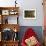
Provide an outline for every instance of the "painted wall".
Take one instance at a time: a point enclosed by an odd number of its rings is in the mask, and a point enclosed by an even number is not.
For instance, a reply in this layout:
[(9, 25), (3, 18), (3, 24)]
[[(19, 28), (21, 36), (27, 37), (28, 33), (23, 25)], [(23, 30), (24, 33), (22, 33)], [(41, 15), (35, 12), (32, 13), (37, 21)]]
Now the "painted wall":
[[(20, 26), (43, 26), (43, 11), (42, 0), (20, 0), (22, 1), (18, 0), (17, 0), (18, 6), (19, 4), (20, 10), (19, 9), (20, 13), (19, 16), (20, 14), (19, 21)], [(24, 12), (23, 11), (27, 9), (36, 9), (36, 19), (34, 20), (30, 19), (30, 20), (23, 19)], [(10, 1), (6, 0), (0, 0), (0, 6), (3, 6), (1, 7), (6, 6), (4, 7), (11, 6), (15, 6), (15, 5), (14, 1), (16, 0), (8, 0)], [(10, 18), (12, 18), (11, 16)], [(10, 20), (10, 19), (9, 18), (9, 20)]]
[(36, 9), (36, 19), (34, 20), (29, 19), (31, 20), (24, 20), (23, 17), (24, 13), (22, 12), (20, 16), (20, 21), (21, 19), (20, 24), (20, 25), (25, 26), (25, 25), (28, 26), (42, 26), (43, 24), (43, 11), (42, 0), (24, 0), (24, 4), (22, 8), (24, 8), (22, 10), (24, 11), (26, 9)]

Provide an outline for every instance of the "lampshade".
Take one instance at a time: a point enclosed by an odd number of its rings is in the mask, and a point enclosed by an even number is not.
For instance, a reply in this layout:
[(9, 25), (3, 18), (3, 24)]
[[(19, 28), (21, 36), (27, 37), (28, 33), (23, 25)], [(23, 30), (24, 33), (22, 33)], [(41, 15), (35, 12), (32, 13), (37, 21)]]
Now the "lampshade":
[(17, 32), (17, 29), (15, 27), (14, 32)]

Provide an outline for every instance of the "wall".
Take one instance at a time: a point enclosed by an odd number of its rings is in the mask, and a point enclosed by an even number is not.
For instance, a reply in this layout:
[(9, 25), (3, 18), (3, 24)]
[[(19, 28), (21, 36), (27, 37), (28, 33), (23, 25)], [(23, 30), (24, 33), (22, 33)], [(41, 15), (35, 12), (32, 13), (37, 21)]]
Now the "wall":
[(42, 0), (24, 0), (24, 4), (22, 8), (24, 8), (22, 10), (24, 11), (26, 9), (36, 9), (36, 19), (34, 20), (29, 19), (31, 20), (27, 20), (23, 19), (23, 17), (24, 13), (22, 12), (20, 16), (20, 25), (25, 26), (42, 26), (43, 24), (43, 11)]
[[(19, 22), (20, 26), (43, 26), (43, 11), (42, 0), (20, 0), (22, 1), (18, 0), (17, 1), (17, 2), (20, 8), (20, 13)], [(23, 19), (24, 12), (22, 12), (26, 9), (36, 9), (36, 19), (34, 20), (30, 19), (30, 20)], [(0, 6), (15, 6), (15, 5), (14, 1), (16, 0), (8, 0), (10, 1), (6, 0), (0, 0)], [(10, 20), (10, 19), (9, 18), (9, 20)], [(27, 21), (28, 21), (28, 22), (27, 23)]]

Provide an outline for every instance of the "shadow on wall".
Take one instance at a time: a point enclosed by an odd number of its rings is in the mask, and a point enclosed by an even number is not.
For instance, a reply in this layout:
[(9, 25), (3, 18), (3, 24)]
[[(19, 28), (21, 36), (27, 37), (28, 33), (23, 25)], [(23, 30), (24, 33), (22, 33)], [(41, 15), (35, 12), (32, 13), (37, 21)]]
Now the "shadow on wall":
[(43, 43), (43, 33), (42, 26), (21, 26), (20, 29), (19, 35), (20, 43), (22, 39), (26, 30), (29, 28), (31, 28), (35, 31), (40, 42)]

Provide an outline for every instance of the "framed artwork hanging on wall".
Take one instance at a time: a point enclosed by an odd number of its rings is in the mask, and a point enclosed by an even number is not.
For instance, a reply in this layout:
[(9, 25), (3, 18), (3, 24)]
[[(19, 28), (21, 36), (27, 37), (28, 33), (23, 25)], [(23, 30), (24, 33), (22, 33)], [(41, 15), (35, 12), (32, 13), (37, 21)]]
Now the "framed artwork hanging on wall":
[(23, 18), (26, 19), (36, 19), (36, 9), (31, 9), (29, 10), (24, 10), (24, 13)]
[(9, 10), (2, 10), (2, 15), (9, 15)]

